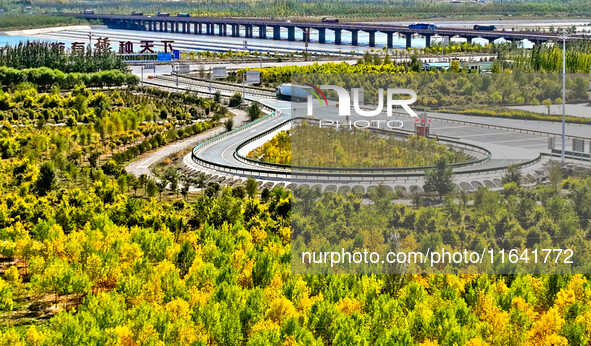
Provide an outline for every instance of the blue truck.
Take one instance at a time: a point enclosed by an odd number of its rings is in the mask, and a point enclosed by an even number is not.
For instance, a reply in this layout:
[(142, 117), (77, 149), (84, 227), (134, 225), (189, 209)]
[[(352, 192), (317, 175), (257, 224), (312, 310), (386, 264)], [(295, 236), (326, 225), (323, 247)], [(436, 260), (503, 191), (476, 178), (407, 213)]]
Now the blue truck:
[(415, 23), (408, 26), (409, 29), (423, 29), (432, 30), (436, 29), (436, 26), (434, 24), (430, 23), (431, 24), (425, 23)]

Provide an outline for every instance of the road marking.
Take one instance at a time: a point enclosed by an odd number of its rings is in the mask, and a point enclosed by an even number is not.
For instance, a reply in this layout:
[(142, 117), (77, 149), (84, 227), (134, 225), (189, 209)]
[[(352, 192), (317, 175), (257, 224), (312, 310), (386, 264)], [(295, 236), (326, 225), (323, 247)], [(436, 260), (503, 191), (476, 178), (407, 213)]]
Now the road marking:
[(511, 140), (501, 140), (503, 141), (488, 142), (493, 144), (500, 143), (515, 142), (524, 141), (528, 141), (537, 140), (541, 141), (545, 143), (546, 142), (545, 138), (539, 137), (533, 137), (531, 138), (523, 138)]
[(476, 137), (489, 136), (498, 135), (513, 134), (510, 132), (504, 132), (500, 133), (485, 133), (469, 135), (459, 135), (460, 138)]

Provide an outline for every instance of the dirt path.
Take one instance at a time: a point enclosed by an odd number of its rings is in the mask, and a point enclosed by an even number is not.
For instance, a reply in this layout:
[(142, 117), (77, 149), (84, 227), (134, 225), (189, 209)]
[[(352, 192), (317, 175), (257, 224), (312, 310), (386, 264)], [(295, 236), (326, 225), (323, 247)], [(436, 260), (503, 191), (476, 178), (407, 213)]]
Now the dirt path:
[[(189, 147), (195, 146), (199, 143), (210, 138), (212, 138), (226, 131), (223, 125), (210, 130), (185, 139), (173, 142), (155, 150), (144, 154), (140, 156), (126, 166), (125, 168), (127, 172), (136, 176), (140, 176), (142, 174), (150, 175), (150, 166), (165, 158), (170, 155), (183, 150)], [(247, 121), (248, 117), (245, 111), (237, 109), (231, 109), (230, 111), (235, 115), (233, 118), (235, 128)]]

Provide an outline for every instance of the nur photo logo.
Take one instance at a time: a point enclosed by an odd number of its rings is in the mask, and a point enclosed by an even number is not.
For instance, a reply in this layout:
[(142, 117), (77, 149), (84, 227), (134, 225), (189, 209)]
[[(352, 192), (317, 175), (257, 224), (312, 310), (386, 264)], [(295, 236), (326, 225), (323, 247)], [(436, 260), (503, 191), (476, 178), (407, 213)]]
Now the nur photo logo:
[[(314, 109), (314, 97), (319, 101), (320, 105), (329, 106), (328, 100), (322, 90), (332, 90), (337, 94), (338, 100), (338, 112), (339, 116), (351, 116), (351, 105), (358, 116), (369, 117), (376, 116), (382, 113), (384, 109), (384, 94), (386, 94), (386, 113), (388, 117), (392, 117), (392, 110), (394, 106), (399, 106), (407, 112), (411, 117), (419, 117), (410, 106), (417, 100), (417, 95), (415, 91), (410, 89), (388, 88), (385, 93), (383, 88), (377, 89), (378, 101), (375, 109), (371, 110), (365, 110), (361, 108), (360, 101), (360, 95), (363, 95), (364, 88), (353, 88), (349, 91), (342, 87), (334, 85), (321, 85), (320, 88), (310, 84), (305, 84), (313, 88), (307, 98), (307, 115), (312, 117)], [(400, 99), (393, 97), (396, 95), (410, 95), (409, 99)]]

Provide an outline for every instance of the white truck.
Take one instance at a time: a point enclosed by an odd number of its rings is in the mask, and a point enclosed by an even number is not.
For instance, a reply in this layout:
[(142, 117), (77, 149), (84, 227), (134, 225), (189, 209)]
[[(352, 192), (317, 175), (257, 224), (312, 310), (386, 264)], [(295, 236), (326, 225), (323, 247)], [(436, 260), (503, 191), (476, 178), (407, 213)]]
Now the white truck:
[(282, 84), (276, 88), (276, 92), (277, 98), (281, 99), (290, 100), (307, 100), (308, 95), (312, 95), (312, 88), (308, 86), (297, 85), (291, 84)]

